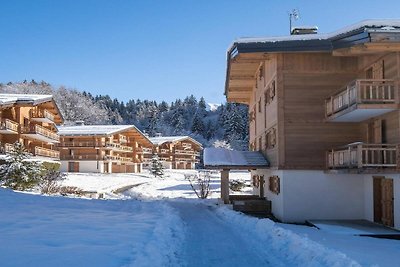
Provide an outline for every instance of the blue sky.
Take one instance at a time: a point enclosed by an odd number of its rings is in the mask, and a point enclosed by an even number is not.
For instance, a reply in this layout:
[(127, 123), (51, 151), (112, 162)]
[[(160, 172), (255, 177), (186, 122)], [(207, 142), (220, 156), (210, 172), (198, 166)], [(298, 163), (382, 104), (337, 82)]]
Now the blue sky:
[(171, 101), (192, 94), (198, 97), (204, 96), (208, 102), (223, 102), (225, 99), (223, 94), (226, 62), (226, 50), (234, 39), (240, 37), (288, 35), (288, 11), (298, 7), (301, 17), (294, 25), (318, 25), (321, 33), (330, 32), (368, 18), (400, 18), (400, 1), (286, 1), (230, 0), (171, 0), (167, 1), (145, 0), (138, 1), (102, 0), (60, 1), (50, 0), (11, 1), (1, 0), (0, 5), (0, 82), (19, 81), (26, 79), (44, 80), (55, 85), (62, 85), (88, 91), (94, 94), (108, 94), (121, 100), (134, 98)]

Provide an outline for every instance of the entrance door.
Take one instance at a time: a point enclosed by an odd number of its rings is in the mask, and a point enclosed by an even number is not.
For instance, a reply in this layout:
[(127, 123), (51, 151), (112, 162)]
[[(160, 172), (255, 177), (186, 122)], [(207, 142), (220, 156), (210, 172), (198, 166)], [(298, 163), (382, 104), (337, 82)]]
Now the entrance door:
[(393, 179), (382, 179), (382, 223), (385, 225), (392, 227), (394, 226), (394, 207), (393, 202), (394, 198), (393, 191)]
[(381, 223), (387, 226), (394, 227), (394, 204), (393, 199), (394, 201), (393, 184), (393, 179), (388, 179), (384, 177), (373, 177), (373, 186), (374, 208), (374, 222)]
[(79, 162), (68, 162), (68, 172), (79, 172)]

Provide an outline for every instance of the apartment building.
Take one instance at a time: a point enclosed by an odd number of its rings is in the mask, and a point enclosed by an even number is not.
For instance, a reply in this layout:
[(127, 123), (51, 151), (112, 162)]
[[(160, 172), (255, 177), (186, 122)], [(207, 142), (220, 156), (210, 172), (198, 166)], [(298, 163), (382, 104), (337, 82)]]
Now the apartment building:
[(153, 145), (152, 149), (148, 148), (144, 150), (144, 157), (146, 162), (146, 166), (148, 166), (154, 153), (157, 154), (163, 163), (163, 166), (168, 169), (195, 169), (195, 165), (199, 162), (200, 153), (202, 149), (202, 145), (198, 142), (192, 138), (188, 136), (159, 136), (149, 138)]
[(310, 219), (364, 219), (400, 229), (400, 88), (400, 20), (367, 20), (329, 34), (319, 34), (312, 31), (294, 31), (294, 35), (278, 37), (236, 39), (228, 51), (225, 94), (228, 101), (247, 104), (249, 108), (250, 130), (250, 150), (260, 151), (270, 163), (269, 169), (253, 169), (254, 194), (260, 194), (272, 202), (272, 213), (283, 222), (303, 222)]
[(148, 138), (138, 129), (133, 125), (84, 125), (81, 123), (80, 125), (59, 127), (60, 141), (59, 145), (61, 164), (61, 170), (69, 172), (87, 172), (110, 173), (129, 173), (142, 171), (143, 153), (143, 149), (151, 148), (152, 144)]
[(12, 149), (12, 144), (16, 142), (22, 143), (25, 147), (35, 158), (43, 160), (59, 160), (59, 153), (57, 150), (56, 145), (59, 141), (58, 131), (56, 125), (61, 124), (63, 120), (62, 116), (52, 96), (48, 95), (16, 94), (0, 94), (0, 140), (1, 144), (0, 149), (0, 153), (5, 154)]

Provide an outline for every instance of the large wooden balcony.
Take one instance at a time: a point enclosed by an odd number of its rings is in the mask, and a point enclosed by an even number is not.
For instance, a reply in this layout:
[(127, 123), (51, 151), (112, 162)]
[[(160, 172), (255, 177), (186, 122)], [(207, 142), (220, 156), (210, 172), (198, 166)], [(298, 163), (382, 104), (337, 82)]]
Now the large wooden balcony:
[(371, 169), (398, 169), (398, 150), (399, 146), (394, 144), (368, 144), (357, 142), (339, 148), (333, 149), (327, 153), (327, 165), (328, 169), (356, 169), (360, 170)]
[(30, 111), (31, 120), (34, 121), (49, 123), (54, 123), (55, 115), (49, 111), (45, 109), (43, 110), (39, 109), (35, 109)]
[(104, 160), (106, 159), (105, 156), (99, 155), (90, 154), (86, 154), (84, 155), (61, 155), (60, 158), (62, 160)]
[(30, 126), (22, 127), (22, 134), (23, 136), (44, 142), (51, 143), (58, 143), (59, 141), (59, 135), (56, 133), (50, 130), (39, 125), (32, 125)]
[(152, 154), (153, 153), (153, 149), (152, 148), (148, 148), (144, 147), (142, 149), (143, 154)]
[(18, 134), (19, 125), (17, 122), (11, 121), (13, 120), (3, 118), (0, 122), (0, 133), (3, 134)]
[(398, 85), (394, 80), (382, 79), (381, 80), (375, 79), (368, 80), (366, 79), (360, 79), (352, 82), (338, 92), (334, 94), (327, 99), (325, 104), (326, 110), (326, 117), (328, 121), (343, 122), (359, 122), (395, 110), (399, 108), (399, 89)]
[(37, 156), (47, 157), (51, 158), (58, 159), (60, 158), (60, 154), (59, 151), (57, 151), (49, 149), (36, 146), (34, 150), (34, 155)]

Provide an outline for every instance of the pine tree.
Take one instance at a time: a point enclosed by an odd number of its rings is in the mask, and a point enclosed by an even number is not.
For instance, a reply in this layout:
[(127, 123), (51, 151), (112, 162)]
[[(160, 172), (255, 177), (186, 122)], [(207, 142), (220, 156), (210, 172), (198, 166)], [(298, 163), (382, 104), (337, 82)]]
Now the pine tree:
[(15, 190), (25, 190), (34, 187), (40, 180), (41, 176), (41, 166), (37, 162), (26, 160), (30, 158), (31, 154), (27, 152), (23, 145), (17, 141), (13, 146), (12, 150), (8, 154), (5, 165), (0, 165), (0, 184), (11, 188)]
[(154, 176), (155, 177), (160, 176), (158, 177), (162, 177), (164, 173), (164, 168), (162, 163), (157, 154), (153, 154), (151, 161), (150, 171)]
[(203, 122), (201, 117), (196, 113), (193, 119), (192, 128), (191, 126), (191, 131), (194, 133), (200, 134), (200, 135), (204, 136), (205, 128), (204, 122)]

